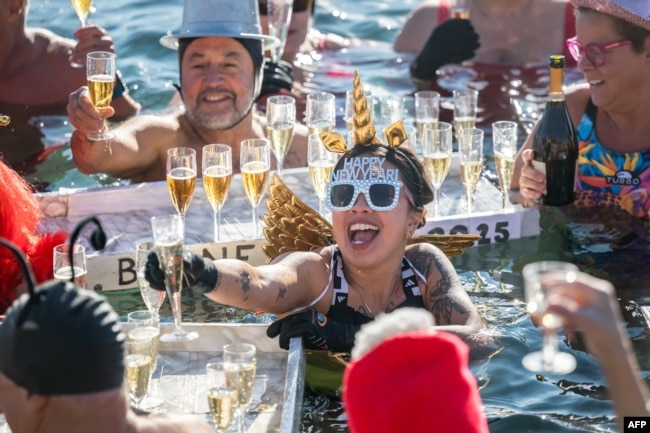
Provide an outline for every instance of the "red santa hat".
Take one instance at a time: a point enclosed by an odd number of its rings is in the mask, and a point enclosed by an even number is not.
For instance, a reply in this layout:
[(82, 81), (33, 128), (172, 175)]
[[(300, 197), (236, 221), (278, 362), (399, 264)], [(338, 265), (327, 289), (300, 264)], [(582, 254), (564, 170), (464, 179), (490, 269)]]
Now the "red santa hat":
[(455, 335), (440, 331), (436, 332), (431, 329), (397, 334), (387, 339), (360, 358), (349, 363), (344, 373), (342, 398), (348, 418), (348, 425), (351, 433), (391, 433), (400, 432), (419, 433), (423, 432), (432, 433), (488, 433), (487, 421), (484, 415), (476, 381), (468, 366), (468, 346)]
[[(38, 232), (38, 225), (41, 214), (39, 205), (33, 194), (33, 189), (20, 175), (0, 160), (0, 178), (4, 184), (0, 191), (0, 236), (10, 241), (24, 252), (33, 269), (37, 284), (53, 278), (53, 247), (64, 242), (68, 236), (64, 231), (53, 234)], [(23, 279), (22, 271), (12, 252), (0, 246), (0, 314), (3, 314), (19, 294), (16, 290)]]

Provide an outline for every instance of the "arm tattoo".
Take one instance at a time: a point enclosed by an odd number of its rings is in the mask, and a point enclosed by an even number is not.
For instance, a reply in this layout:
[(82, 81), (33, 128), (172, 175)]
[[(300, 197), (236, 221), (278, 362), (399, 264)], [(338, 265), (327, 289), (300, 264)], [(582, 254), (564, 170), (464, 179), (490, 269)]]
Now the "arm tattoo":
[(451, 280), (450, 276), (446, 270), (438, 267), (441, 277), (429, 293), (429, 298), (432, 304), (431, 312), (434, 317), (437, 324), (450, 324), (453, 311), (454, 310), (461, 314), (466, 314), (467, 310), (452, 298), (448, 296), (451, 288)]
[(278, 294), (276, 300), (276, 301), (284, 298), (286, 294), (287, 289), (285, 288), (287, 287), (279, 287)]
[(241, 282), (241, 288), (244, 293), (248, 292), (250, 289), (250, 276), (247, 272), (243, 271), (240, 273), (240, 277), (239, 281)]

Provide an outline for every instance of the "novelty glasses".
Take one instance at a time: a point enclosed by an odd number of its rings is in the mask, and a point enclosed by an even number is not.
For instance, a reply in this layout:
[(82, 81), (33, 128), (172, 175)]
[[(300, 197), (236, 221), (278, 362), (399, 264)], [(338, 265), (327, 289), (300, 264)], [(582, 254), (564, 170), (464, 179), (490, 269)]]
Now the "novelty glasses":
[(617, 41), (606, 44), (601, 44), (591, 43), (584, 46), (577, 40), (577, 36), (567, 40), (566, 43), (569, 51), (574, 59), (579, 63), (584, 54), (593, 66), (597, 67), (604, 66), (606, 51), (615, 48), (626, 45), (631, 44), (631, 40), (627, 39)]
[(399, 200), (399, 195), (403, 182), (397, 181), (355, 180), (353, 182), (347, 181), (333, 181), (328, 184), (327, 189), (327, 206), (332, 211), (346, 211), (352, 208), (356, 201), (360, 193), (364, 194), (368, 206), (374, 211), (389, 211), (395, 208)]

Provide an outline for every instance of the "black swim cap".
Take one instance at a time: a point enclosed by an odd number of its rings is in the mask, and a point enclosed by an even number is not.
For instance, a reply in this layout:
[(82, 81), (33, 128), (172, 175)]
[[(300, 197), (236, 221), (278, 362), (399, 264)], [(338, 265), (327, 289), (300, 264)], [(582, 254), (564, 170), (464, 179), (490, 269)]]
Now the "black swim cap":
[(0, 324), (0, 371), (18, 385), (32, 393), (44, 395), (79, 394), (111, 390), (122, 386), (124, 374), (124, 337), (118, 316), (107, 301), (101, 296), (91, 291), (83, 290), (71, 283), (49, 281), (37, 287), (33, 296), (25, 294), (15, 301), (7, 312), (5, 321)]
[[(260, 40), (243, 38), (232, 38), (242, 44), (249, 53), (252, 59), (254, 67), (254, 92), (253, 99), (256, 100), (259, 96), (261, 91), (263, 76), (263, 59), (262, 43)], [(182, 71), (182, 59), (187, 48), (190, 44), (199, 37), (194, 37), (192, 38), (179, 38), (178, 43), (179, 71)], [(176, 88), (180, 91), (180, 88)]]

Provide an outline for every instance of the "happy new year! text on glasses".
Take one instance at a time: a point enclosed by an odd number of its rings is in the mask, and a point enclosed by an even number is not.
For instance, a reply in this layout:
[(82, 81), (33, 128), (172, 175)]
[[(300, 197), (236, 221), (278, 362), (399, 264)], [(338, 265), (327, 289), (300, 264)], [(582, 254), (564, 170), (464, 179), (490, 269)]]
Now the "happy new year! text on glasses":
[(573, 58), (579, 63), (584, 54), (593, 66), (597, 67), (604, 66), (606, 51), (633, 43), (630, 39), (625, 39), (605, 44), (590, 43), (584, 46), (577, 40), (577, 37), (573, 37), (566, 41), (567, 46)]

